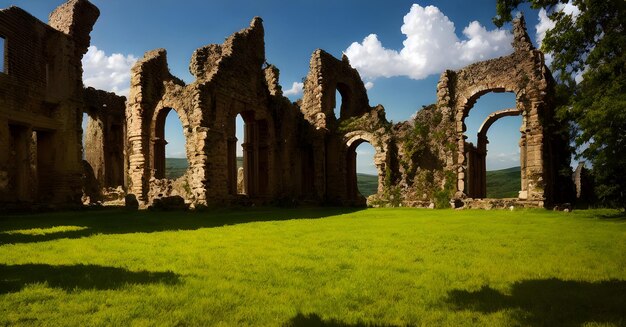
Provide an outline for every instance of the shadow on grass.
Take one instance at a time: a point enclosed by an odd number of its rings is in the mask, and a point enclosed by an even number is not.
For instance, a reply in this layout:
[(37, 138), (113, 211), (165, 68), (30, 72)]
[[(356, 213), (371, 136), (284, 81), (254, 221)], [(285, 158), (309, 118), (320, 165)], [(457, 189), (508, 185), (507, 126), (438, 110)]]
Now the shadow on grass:
[[(272, 221), (280, 221), (296, 219), (315, 219), (356, 212), (364, 208), (342, 208), (319, 207), (315, 208), (292, 208), (218, 209), (199, 212), (171, 211), (131, 211), (120, 209), (87, 210), (68, 212), (59, 212), (44, 214), (9, 216), (0, 216), (0, 244), (10, 244), (40, 242), (66, 238), (79, 238), (97, 234), (120, 234), (140, 232), (144, 233), (183, 230), (192, 230), (255, 222)], [(14, 231), (21, 230), (52, 228), (56, 226), (77, 226), (83, 229), (45, 234), (39, 233), (20, 233)]]
[(448, 301), (458, 310), (470, 310), (491, 313), (506, 309), (518, 309), (522, 312), (516, 317), (521, 325), (562, 326), (582, 325), (587, 322), (605, 323), (614, 324), (620, 326), (626, 325), (626, 281), (617, 280), (598, 282), (563, 281), (558, 279), (548, 279), (544, 280), (530, 280), (514, 283), (510, 296), (486, 286), (475, 292), (456, 290), (449, 293)]
[(139, 284), (153, 284), (158, 283), (171, 285), (179, 283), (179, 276), (171, 272), (154, 272), (144, 271), (134, 272), (119, 268), (94, 265), (61, 265), (57, 266), (42, 264), (5, 265), (0, 263), (0, 294), (17, 292), (29, 284), (46, 282), (49, 287), (62, 289), (69, 292), (76, 290), (107, 290), (118, 289), (126, 285)]
[(600, 215), (600, 219), (614, 221), (625, 221), (626, 219), (626, 212), (624, 211), (620, 211), (618, 212), (613, 213), (609, 214), (606, 214)]
[(314, 313), (305, 315), (301, 313), (299, 313), (282, 326), (287, 327), (391, 327), (394, 325), (386, 325), (363, 323), (350, 324), (346, 323), (333, 319), (327, 320), (323, 320), (319, 315)]

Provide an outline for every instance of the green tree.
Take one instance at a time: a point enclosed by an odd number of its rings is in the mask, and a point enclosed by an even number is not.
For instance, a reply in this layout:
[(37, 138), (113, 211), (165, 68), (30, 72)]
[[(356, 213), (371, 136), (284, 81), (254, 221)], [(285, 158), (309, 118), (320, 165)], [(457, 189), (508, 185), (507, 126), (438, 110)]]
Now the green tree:
[[(626, 31), (626, 0), (571, 0), (571, 4), (575, 5), (581, 12), (575, 17), (558, 10), (558, 6), (569, 2), (564, 0), (497, 0), (497, 15), (493, 21), (498, 27), (512, 19), (512, 11), (523, 3), (529, 3), (533, 9), (545, 8), (555, 27), (547, 31), (541, 47), (544, 52), (551, 55), (553, 60), (550, 66), (558, 83), (557, 92), (559, 103), (557, 110), (558, 119), (571, 122), (572, 138), (578, 148), (577, 157), (585, 159), (592, 163), (597, 195), (603, 205), (626, 208)], [(582, 74), (582, 81), (576, 83), (576, 76)]]

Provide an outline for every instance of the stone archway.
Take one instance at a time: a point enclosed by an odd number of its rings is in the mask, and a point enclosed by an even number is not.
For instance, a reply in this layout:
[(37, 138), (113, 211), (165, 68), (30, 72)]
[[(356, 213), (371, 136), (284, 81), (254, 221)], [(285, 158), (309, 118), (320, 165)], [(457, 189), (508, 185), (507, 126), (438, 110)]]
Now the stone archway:
[[(164, 106), (156, 109), (150, 124), (150, 136), (151, 154), (150, 159), (152, 171), (151, 172), (151, 176), (157, 179), (162, 179), (166, 178), (166, 155), (165, 148), (168, 143), (165, 137), (165, 124), (168, 116), (172, 110), (175, 112), (183, 127), (183, 135), (185, 139), (185, 144), (187, 144), (187, 135), (186, 131), (189, 125), (189, 123), (184, 110), (177, 110), (172, 106)], [(185, 151), (188, 162), (189, 160), (189, 154)]]
[(376, 152), (374, 159), (374, 163), (377, 169), (378, 183), (377, 192), (382, 192), (385, 174), (387, 152), (385, 143), (373, 134), (369, 132), (361, 131), (348, 132), (344, 137), (345, 151), (345, 164), (346, 192), (345, 197), (347, 201), (356, 204), (362, 204), (365, 199), (360, 193), (357, 183), (357, 177), (356, 160), (357, 155), (356, 150), (358, 146), (364, 143), (368, 143), (373, 146)]
[(464, 120), (478, 98), (489, 92), (513, 92), (516, 96), (516, 109), (521, 112), (523, 119), (521, 146), (525, 150), (523, 155), (525, 164), (522, 170), (522, 190), (519, 195), (519, 200), (529, 200), (541, 206), (554, 195), (552, 191), (554, 186), (556, 166), (551, 154), (552, 131), (548, 129), (553, 118), (553, 93), (554, 82), (544, 60), (543, 54), (533, 46), (526, 32), (523, 17), (514, 21), (514, 39), (513, 44), (514, 52), (510, 55), (473, 64), (456, 71), (445, 71), (438, 85), (438, 107), (445, 111), (449, 110), (454, 116), (454, 132), (456, 136), (456, 154), (453, 154), (453, 171), (457, 176), (456, 199), (471, 198), (474, 194), (467, 189), (470, 162), (467, 157), (466, 141)]
[[(466, 184), (466, 191), (469, 197), (476, 198), (485, 198), (487, 195), (486, 166), (487, 148), (488, 140), (487, 133), (492, 124), (496, 121), (504, 117), (521, 115), (522, 111), (516, 108), (511, 108), (494, 112), (489, 115), (481, 125), (477, 134), (477, 145), (475, 146), (466, 143), (466, 159), (468, 163), (467, 167)], [(525, 136), (522, 134), (519, 144), (520, 148), (520, 158), (521, 166), (525, 167), (524, 158), (525, 160), (526, 145), (524, 141)], [(524, 191), (524, 184), (522, 181), (521, 191)]]

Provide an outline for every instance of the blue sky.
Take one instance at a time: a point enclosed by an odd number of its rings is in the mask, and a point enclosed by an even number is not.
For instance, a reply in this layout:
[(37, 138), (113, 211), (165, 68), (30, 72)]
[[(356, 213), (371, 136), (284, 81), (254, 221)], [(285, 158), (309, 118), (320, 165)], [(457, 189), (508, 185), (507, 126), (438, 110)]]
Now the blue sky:
[[(129, 67), (148, 50), (166, 47), (171, 72), (187, 82), (193, 81), (188, 69), (190, 57), (196, 48), (212, 43), (222, 43), (226, 37), (247, 26), (255, 15), (264, 19), (267, 61), (277, 66), (281, 72), (280, 83), (293, 101), (300, 97), (296, 85), (307, 75), (310, 56), (316, 48), (321, 48), (339, 58), (344, 51), (370, 87), (368, 93), (371, 105), (384, 104), (388, 119), (397, 122), (409, 119), (418, 108), (436, 102), (436, 86), (440, 73), (446, 68), (457, 69), (472, 62), (508, 54), (509, 35), (497, 31), (491, 20), (495, 13), (495, 0), (397, 1), (312, 1), (198, 0), (175, 1), (171, 0), (90, 0), (102, 11), (91, 35), (92, 47), (84, 60), (85, 84), (123, 94), (127, 92)], [(488, 169), (498, 169), (519, 165), (518, 149), (520, 117), (511, 117), (497, 121), (490, 130)], [(467, 120), (469, 140), (475, 139), (475, 133), (486, 116), (493, 111), (515, 106), (513, 94), (489, 94), (480, 98)], [(0, 8), (17, 5), (44, 21), (63, 0), (0, 0)], [(166, 122), (167, 156), (180, 156), (185, 149), (180, 122), (170, 116)], [(545, 31), (546, 22), (539, 12), (523, 7), (529, 34), (534, 41), (537, 36), (536, 24)], [(358, 149), (358, 171), (373, 174), (372, 148), (361, 145)]]

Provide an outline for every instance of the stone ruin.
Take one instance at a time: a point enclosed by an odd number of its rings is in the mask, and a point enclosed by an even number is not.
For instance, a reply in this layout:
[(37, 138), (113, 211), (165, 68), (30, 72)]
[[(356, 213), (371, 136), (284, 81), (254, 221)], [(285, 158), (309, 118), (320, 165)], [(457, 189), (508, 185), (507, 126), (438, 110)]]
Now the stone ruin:
[(81, 58), (87, 51), (90, 41), (90, 32), (99, 15), (99, 10), (88, 1), (72, 0), (62, 5), (50, 14), (48, 25), (17, 7), (10, 7), (0, 11), (0, 33), (4, 46), (4, 71), (0, 73), (0, 202), (6, 207), (43, 203), (48, 204), (81, 204), (81, 177), (83, 169), (81, 162), (81, 117), (84, 106)]
[[(278, 68), (266, 62), (262, 19), (254, 18), (248, 27), (232, 35), (221, 45), (212, 44), (195, 50), (188, 67), (195, 79), (190, 85), (169, 73), (166, 49), (149, 50), (132, 68), (129, 99), (81, 85), (81, 59), (89, 45), (89, 33), (100, 12), (86, 0), (70, 0), (52, 13), (48, 26), (15, 6), (0, 12), (0, 35), (5, 43), (4, 71), (0, 75), (0, 203), (5, 206), (24, 204), (69, 205), (129, 200), (141, 207), (167, 207), (266, 204), (398, 205), (420, 207), (542, 207), (563, 201), (571, 177), (557, 174), (570, 164), (566, 138), (559, 134), (554, 117), (554, 82), (541, 53), (532, 46), (522, 17), (514, 22), (514, 52), (508, 56), (476, 63), (456, 71), (444, 71), (437, 87), (438, 103), (423, 108), (409, 121), (393, 124), (386, 120), (383, 105), (371, 106), (362, 80), (345, 55), (340, 60), (321, 50), (313, 52), (302, 98), (294, 104), (281, 94)], [(520, 141), (521, 183), (518, 199), (486, 199), (485, 182), (486, 132), (495, 120), (509, 115), (521, 115)], [(517, 106), (492, 113), (479, 130), (477, 146), (466, 141), (464, 121), (476, 100), (487, 92), (514, 92)], [(172, 181), (165, 176), (165, 120), (171, 109), (177, 113), (183, 127), (188, 168), (183, 176)], [(356, 147), (366, 141), (376, 149), (375, 162), (378, 172), (378, 193), (366, 199), (358, 192), (356, 174)], [(239, 114), (244, 120), (243, 169), (237, 169), (235, 121)], [(89, 116), (86, 131), (81, 130), (82, 114)], [(81, 137), (84, 133), (85, 146), (81, 153)]]

